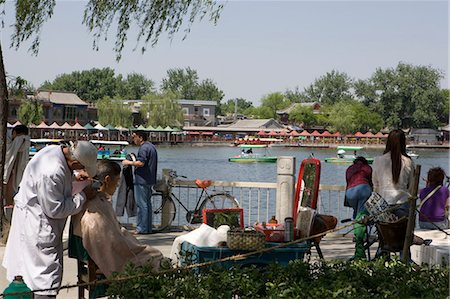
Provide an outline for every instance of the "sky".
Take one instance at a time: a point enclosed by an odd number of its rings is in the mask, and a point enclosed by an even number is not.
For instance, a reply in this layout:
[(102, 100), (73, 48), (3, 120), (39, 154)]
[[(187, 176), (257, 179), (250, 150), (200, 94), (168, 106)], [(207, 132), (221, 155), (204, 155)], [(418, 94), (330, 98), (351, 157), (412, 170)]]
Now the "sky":
[(224, 100), (235, 98), (244, 98), (259, 106), (261, 98), (268, 94), (298, 88), (302, 90), (327, 73), (333, 70), (346, 73), (353, 79), (368, 79), (377, 68), (395, 68), (399, 62), (430, 66), (443, 72), (441, 88), (449, 88), (449, 17), (450, 11), (448, 1), (362, 1), (232, 1), (222, 2), (225, 6), (216, 26), (206, 20), (195, 23), (184, 41), (182, 32), (171, 41), (163, 35), (156, 47), (150, 48), (143, 55), (139, 50), (133, 51), (136, 44), (132, 32), (123, 52), (123, 59), (117, 63), (113, 49), (115, 28), (111, 27), (109, 40), (101, 43), (99, 52), (92, 50), (93, 37), (82, 23), (83, 12), (86, 1), (57, 1), (54, 15), (43, 27), (39, 54), (35, 57), (28, 52), (29, 43), (25, 43), (17, 50), (10, 48), (14, 11), (12, 1), (5, 5), (5, 25), (0, 34), (6, 71), (9, 76), (21, 76), (38, 88), (45, 80), (52, 81), (60, 74), (76, 71), (107, 67), (113, 68), (117, 74), (141, 73), (159, 85), (169, 69), (190, 67), (198, 72), (200, 80), (212, 79), (225, 94)]

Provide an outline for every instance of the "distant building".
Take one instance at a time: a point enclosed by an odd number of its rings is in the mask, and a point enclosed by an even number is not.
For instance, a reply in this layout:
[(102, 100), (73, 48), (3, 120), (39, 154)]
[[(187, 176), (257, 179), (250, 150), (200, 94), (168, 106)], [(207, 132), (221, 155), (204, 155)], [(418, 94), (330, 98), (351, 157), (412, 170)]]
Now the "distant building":
[(284, 109), (276, 111), (277, 114), (281, 123), (285, 124), (285, 125), (290, 123), (289, 120), (289, 114), (298, 106), (310, 107), (313, 109), (313, 113), (315, 114), (319, 114), (320, 112), (320, 107), (321, 109), (320, 103), (316, 102), (307, 102), (303, 103), (294, 103), (292, 104), (288, 107)]
[(439, 131), (433, 129), (421, 128), (415, 129), (413, 128), (410, 130), (409, 137), (413, 143), (418, 143), (433, 144), (439, 141), (440, 135), (441, 135)]
[(216, 117), (215, 117), (217, 102), (213, 101), (207, 101), (187, 100), (181, 99), (183, 100), (178, 100), (182, 110), (184, 119), (183, 120), (184, 126), (216, 126)]
[(44, 121), (50, 124), (54, 122), (61, 124), (67, 122), (70, 124), (77, 122), (83, 125), (92, 120), (97, 120), (97, 111), (94, 106), (80, 99), (75, 93), (54, 91), (39, 91), (34, 95), (27, 95), (25, 99), (15, 99), (9, 102), (9, 109), (8, 122), (12, 123), (17, 121), (17, 112), (22, 102), (28, 100), (36, 100), (42, 103), (44, 114)]

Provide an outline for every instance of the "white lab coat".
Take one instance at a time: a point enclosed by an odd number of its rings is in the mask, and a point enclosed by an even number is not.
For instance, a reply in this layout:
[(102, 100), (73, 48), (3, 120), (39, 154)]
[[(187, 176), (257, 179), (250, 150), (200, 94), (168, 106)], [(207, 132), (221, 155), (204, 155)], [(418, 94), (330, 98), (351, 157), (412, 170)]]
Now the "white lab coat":
[(28, 135), (18, 135), (12, 142), (8, 144), (7, 149), (5, 161), (5, 168), (3, 181), (6, 185), (15, 167), (15, 170), (13, 180), (13, 188), (16, 193), (20, 182), (21, 181), (24, 170), (29, 160), (29, 156), (30, 138)]
[[(68, 216), (77, 213), (81, 210), (86, 199), (83, 193), (72, 196), (72, 183), (73, 175), (67, 163), (60, 146), (48, 146), (38, 152), (25, 169), (23, 179), (18, 193), (15, 197), (15, 206), (12, 217), (12, 223), (2, 265), (7, 269), (7, 280), (12, 281), (15, 275), (22, 275), (25, 282), (32, 290), (60, 287), (62, 278), (63, 254), (62, 234)], [(55, 295), (57, 291), (36, 292), (41, 295)]]

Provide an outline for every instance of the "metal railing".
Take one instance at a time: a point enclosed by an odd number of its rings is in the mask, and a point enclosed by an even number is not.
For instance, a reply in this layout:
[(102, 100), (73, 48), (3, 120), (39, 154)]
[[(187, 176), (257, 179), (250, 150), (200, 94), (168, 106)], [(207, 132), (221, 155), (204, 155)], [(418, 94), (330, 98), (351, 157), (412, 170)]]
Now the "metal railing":
[[(207, 188), (209, 194), (220, 191), (225, 191), (236, 198), (244, 211), (244, 219), (245, 225), (252, 225), (256, 222), (265, 222), (269, 220), (271, 216), (276, 215), (276, 201), (277, 183), (263, 182), (238, 182), (214, 181), (211, 187)], [(338, 221), (352, 217), (352, 209), (343, 206), (345, 190), (345, 186), (335, 185), (323, 185), (321, 184), (319, 188), (319, 196), (317, 209), (319, 213), (336, 216)], [(178, 180), (174, 182), (173, 192), (188, 208), (193, 209), (199, 196), (201, 189), (197, 188), (194, 181), (184, 181)], [(177, 205), (177, 215), (173, 225), (177, 226), (186, 224), (183, 210)]]

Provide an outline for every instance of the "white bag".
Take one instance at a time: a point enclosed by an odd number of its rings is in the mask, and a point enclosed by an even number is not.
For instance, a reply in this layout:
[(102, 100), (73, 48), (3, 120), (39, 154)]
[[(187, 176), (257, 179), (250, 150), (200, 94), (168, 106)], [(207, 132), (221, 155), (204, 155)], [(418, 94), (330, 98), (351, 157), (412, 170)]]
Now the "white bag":
[(365, 207), (370, 216), (375, 216), (374, 221), (381, 222), (385, 222), (389, 223), (397, 221), (398, 217), (391, 211), (386, 211), (390, 207), (386, 200), (379, 194), (373, 191), (367, 202), (366, 200)]

